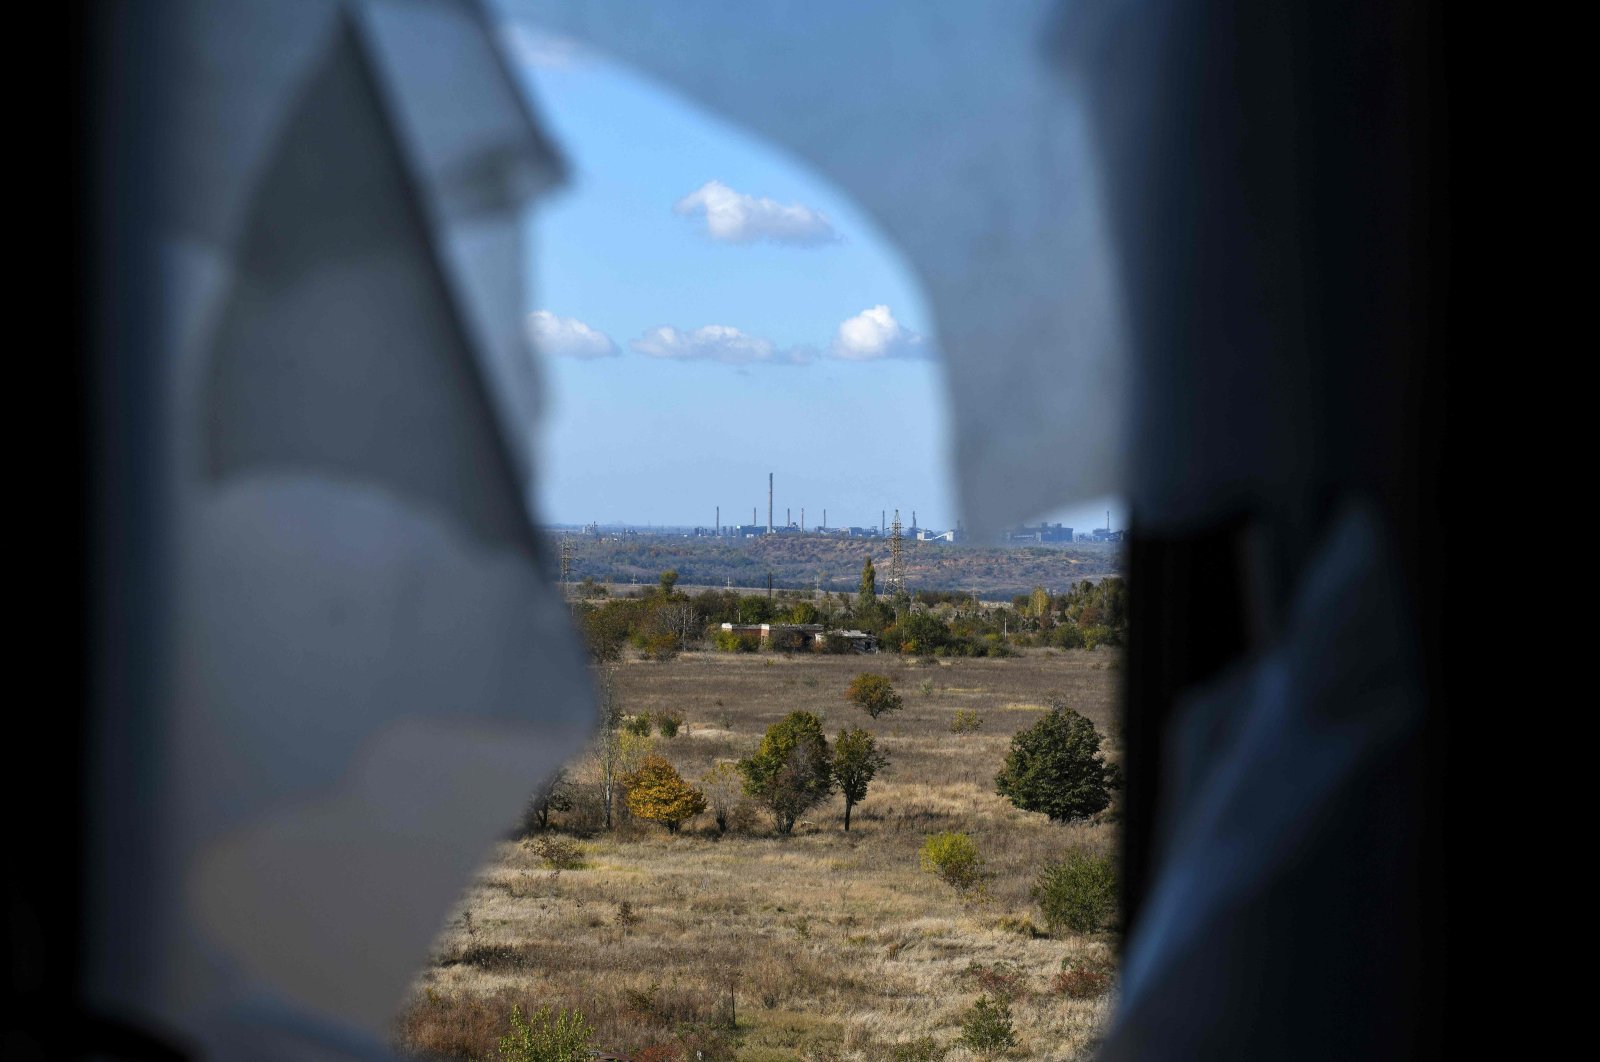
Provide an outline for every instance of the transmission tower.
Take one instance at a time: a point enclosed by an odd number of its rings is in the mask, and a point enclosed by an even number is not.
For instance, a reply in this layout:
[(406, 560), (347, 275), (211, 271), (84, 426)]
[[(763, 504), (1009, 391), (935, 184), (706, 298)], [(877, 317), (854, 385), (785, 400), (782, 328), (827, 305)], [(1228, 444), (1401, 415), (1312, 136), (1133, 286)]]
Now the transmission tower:
[(888, 581), (891, 594), (897, 596), (905, 591), (902, 546), (903, 545), (902, 526), (897, 508), (890, 530), (890, 568)]

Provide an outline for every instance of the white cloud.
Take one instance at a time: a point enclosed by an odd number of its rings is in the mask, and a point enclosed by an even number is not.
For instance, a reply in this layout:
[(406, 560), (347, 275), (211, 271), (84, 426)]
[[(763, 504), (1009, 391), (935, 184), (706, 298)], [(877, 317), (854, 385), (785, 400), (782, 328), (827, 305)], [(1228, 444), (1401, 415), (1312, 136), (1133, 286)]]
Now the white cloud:
[(740, 193), (719, 181), (713, 179), (675, 203), (673, 212), (685, 216), (703, 216), (707, 234), (713, 239), (724, 242), (747, 243), (761, 240), (800, 246), (813, 246), (837, 241), (839, 237), (828, 217), (801, 203), (783, 205), (769, 198), (760, 198)]
[(880, 304), (866, 309), (842, 322), (837, 330), (830, 349), (832, 355), (843, 360), (866, 361), (897, 357), (919, 357), (927, 351), (924, 337), (904, 327), (893, 315), (888, 306)]
[(526, 66), (547, 69), (567, 69), (584, 59), (584, 51), (581, 45), (573, 39), (559, 36), (524, 25), (512, 24), (503, 31), (503, 41), (506, 48), (516, 62)]
[(799, 364), (810, 360), (810, 353), (804, 348), (778, 348), (771, 340), (749, 335), (733, 327), (722, 325), (709, 325), (689, 331), (681, 331), (671, 326), (652, 328), (629, 344), (633, 350), (649, 357), (685, 361), (709, 361), (738, 365), (758, 363)]
[(619, 352), (616, 345), (608, 335), (574, 318), (561, 317), (546, 310), (538, 310), (528, 316), (528, 329), (531, 340), (539, 351), (549, 356), (588, 360), (616, 356)]

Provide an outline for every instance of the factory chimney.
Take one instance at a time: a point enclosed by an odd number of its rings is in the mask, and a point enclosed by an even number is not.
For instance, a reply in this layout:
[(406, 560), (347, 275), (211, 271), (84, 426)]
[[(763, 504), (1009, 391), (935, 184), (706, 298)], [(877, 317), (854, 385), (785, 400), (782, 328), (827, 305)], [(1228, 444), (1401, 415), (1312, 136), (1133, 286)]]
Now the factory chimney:
[(805, 530), (805, 508), (802, 506), (801, 513), (800, 529), (803, 533)]
[(769, 471), (769, 510), (767, 528), (769, 534), (773, 532), (773, 486), (774, 474)]
[(716, 506), (716, 536), (720, 538), (720, 506)]

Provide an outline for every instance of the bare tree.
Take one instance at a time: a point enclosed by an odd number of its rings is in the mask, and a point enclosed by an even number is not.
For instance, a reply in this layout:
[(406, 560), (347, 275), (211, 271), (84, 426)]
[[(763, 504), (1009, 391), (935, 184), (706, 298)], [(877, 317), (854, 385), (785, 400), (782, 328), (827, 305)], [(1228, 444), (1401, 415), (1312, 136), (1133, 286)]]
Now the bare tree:
[(601, 793), (605, 829), (610, 830), (614, 825), (614, 813), (621, 784), (621, 777), (625, 770), (623, 745), (620, 730), (623, 717), (623, 711), (616, 683), (615, 664), (598, 662), (595, 667), (595, 680), (600, 727), (596, 740), (595, 756), (599, 769)]
[(661, 629), (672, 634), (680, 650), (688, 650), (692, 643), (698, 643), (703, 635), (701, 615), (696, 606), (688, 601), (677, 601), (660, 607), (656, 612), (655, 618)]

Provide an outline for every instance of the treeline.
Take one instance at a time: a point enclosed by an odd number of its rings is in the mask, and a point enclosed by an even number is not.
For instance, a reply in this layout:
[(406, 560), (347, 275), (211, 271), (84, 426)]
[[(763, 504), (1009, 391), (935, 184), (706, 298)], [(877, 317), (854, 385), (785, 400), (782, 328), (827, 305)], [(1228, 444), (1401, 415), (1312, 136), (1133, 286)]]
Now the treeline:
[(1002, 607), (987, 606), (970, 594), (940, 591), (879, 595), (871, 559), (863, 565), (856, 593), (779, 591), (769, 595), (710, 589), (691, 594), (677, 590), (678, 572), (662, 572), (657, 584), (630, 595), (611, 597), (596, 583), (579, 584), (573, 615), (595, 660), (612, 660), (630, 645), (651, 659), (667, 659), (682, 651), (707, 647), (730, 652), (784, 651), (852, 652), (850, 640), (826, 634), (820, 643), (795, 631), (773, 631), (768, 639), (721, 629), (722, 624), (821, 625), (825, 631), (858, 630), (874, 636), (884, 651), (935, 656), (1007, 656), (1020, 647), (1086, 648), (1123, 643), (1128, 601), (1124, 581), (1116, 576), (1096, 582), (1085, 580), (1061, 594), (1049, 594), (1042, 586)]

